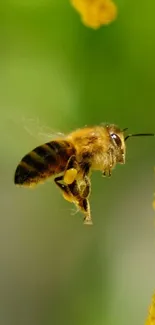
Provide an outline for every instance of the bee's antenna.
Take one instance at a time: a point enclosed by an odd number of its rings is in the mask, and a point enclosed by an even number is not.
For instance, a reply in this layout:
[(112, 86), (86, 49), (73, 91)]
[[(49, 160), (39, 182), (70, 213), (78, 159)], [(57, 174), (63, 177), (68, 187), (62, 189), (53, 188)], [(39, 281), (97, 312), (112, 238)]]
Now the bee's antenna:
[(127, 128), (125, 128), (121, 131), (124, 132), (129, 129)]
[(130, 137), (143, 136), (154, 136), (155, 134), (153, 133), (143, 133), (145, 134), (142, 133), (140, 134), (129, 134), (125, 137), (125, 141)]

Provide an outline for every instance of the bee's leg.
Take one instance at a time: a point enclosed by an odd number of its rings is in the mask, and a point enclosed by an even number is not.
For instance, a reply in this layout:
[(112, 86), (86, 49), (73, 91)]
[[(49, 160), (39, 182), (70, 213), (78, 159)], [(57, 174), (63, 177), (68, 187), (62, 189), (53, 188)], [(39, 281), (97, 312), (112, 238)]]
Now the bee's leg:
[(82, 182), (80, 182), (79, 189), (81, 198), (88, 198), (90, 194), (91, 190), (91, 184), (90, 180), (88, 176), (84, 176), (84, 178)]
[(105, 177), (110, 177), (112, 173), (113, 166), (111, 162), (109, 165), (109, 166), (102, 171), (102, 176)]
[(78, 202), (78, 205), (83, 213), (84, 213), (84, 224), (87, 224), (92, 225), (93, 223), (91, 217), (90, 206), (88, 198), (90, 194), (91, 190), (91, 184), (90, 180), (88, 176), (84, 176), (85, 186), (82, 186), (84, 187), (80, 189), (80, 194), (81, 198)]
[(64, 177), (63, 179), (66, 184), (71, 184), (75, 181), (78, 171), (78, 164), (76, 160), (76, 156), (74, 155), (72, 155), (69, 159), (67, 163), (66, 168), (64, 173)]
[(62, 192), (62, 194), (64, 198), (65, 199), (70, 202), (73, 202), (74, 201), (73, 196), (70, 191), (68, 185), (66, 185), (62, 183), (63, 181), (63, 176), (58, 176), (60, 177), (56, 177), (54, 180), (55, 184), (59, 187)]
[(72, 194), (74, 198), (74, 202), (76, 206), (80, 209), (83, 214), (84, 212), (84, 224), (92, 224), (92, 221), (90, 211), (90, 207), (89, 202), (87, 198), (90, 192), (90, 182), (88, 178), (88, 184), (85, 179), (85, 185), (82, 186), (84, 187), (80, 189), (80, 186), (79, 186), (77, 181), (75, 181), (70, 185), (68, 185), (69, 189)]
[[(83, 214), (84, 212), (84, 224), (88, 224), (91, 225), (92, 223), (92, 221), (90, 213), (90, 207), (89, 202), (87, 198), (83, 198), (80, 196), (80, 192), (77, 181), (75, 181), (70, 185), (63, 184), (63, 176), (58, 176), (60, 177), (56, 177), (54, 180), (56, 184), (60, 189), (62, 192), (64, 198), (68, 201), (73, 203), (80, 209)], [(87, 183), (84, 190), (81, 194), (84, 196), (88, 196), (89, 191), (87, 187)], [(87, 188), (87, 191), (86, 189)]]
[(90, 206), (89, 201), (86, 197), (85, 199), (82, 198), (81, 197), (77, 203), (77, 205), (84, 214), (84, 224), (91, 225), (93, 224), (90, 211)]
[(87, 162), (85, 162), (81, 167), (82, 176), (81, 179), (78, 179), (78, 183), (80, 192), (80, 196), (83, 198), (88, 198), (88, 197), (90, 194), (91, 190), (90, 173), (90, 164)]
[(110, 149), (109, 152), (109, 162), (108, 166), (104, 169), (103, 168), (102, 175), (104, 177), (110, 177), (112, 173), (112, 170), (115, 164), (115, 162), (113, 158), (113, 153)]
[(87, 177), (90, 173), (90, 163), (87, 162), (86, 161), (82, 167), (84, 174), (85, 177), (87, 174)]
[(111, 169), (107, 169), (103, 171), (102, 172), (102, 176), (105, 177), (111, 177), (112, 171)]

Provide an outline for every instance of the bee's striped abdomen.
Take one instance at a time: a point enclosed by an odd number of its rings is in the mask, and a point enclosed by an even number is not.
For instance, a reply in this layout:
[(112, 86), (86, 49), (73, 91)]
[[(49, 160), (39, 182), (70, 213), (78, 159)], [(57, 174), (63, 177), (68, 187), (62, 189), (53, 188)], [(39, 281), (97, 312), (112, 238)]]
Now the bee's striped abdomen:
[(36, 184), (45, 180), (45, 179), (61, 172), (65, 169), (66, 164), (68, 160), (71, 155), (75, 154), (75, 149), (73, 145), (69, 142), (65, 140), (60, 140), (56, 141), (52, 141), (37, 147), (23, 157), (16, 170), (14, 180), (15, 184), (19, 185), (30, 186)]

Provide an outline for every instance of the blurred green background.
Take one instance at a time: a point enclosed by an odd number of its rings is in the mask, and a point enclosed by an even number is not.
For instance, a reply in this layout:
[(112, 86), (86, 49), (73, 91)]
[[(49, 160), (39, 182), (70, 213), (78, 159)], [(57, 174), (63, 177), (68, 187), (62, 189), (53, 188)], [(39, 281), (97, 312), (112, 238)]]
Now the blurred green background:
[(91, 208), (94, 224), (92, 228), (83, 225), (81, 214), (72, 215), (72, 205), (64, 200), (52, 181), (31, 190), (15, 187), (13, 181), (15, 168), (24, 154), (38, 145), (48, 140), (50, 131), (69, 132), (75, 128), (105, 122), (116, 123), (122, 128), (129, 127), (129, 132), (155, 132), (155, 22), (154, 18), (155, 4), (154, 0), (146, 1), (128, 1), (117, 0), (119, 15), (117, 20), (112, 24), (95, 31), (82, 25), (80, 18), (68, 1), (58, 0), (11, 0), (0, 2), (0, 35), (1, 39), (0, 54), (0, 148), (1, 152), (0, 167), (1, 180), (0, 187), (0, 324), (5, 325), (60, 325), (119, 325), (144, 324), (152, 294), (155, 289), (155, 241), (154, 212), (152, 208), (153, 193), (155, 189), (154, 176), (155, 152), (155, 138), (137, 138), (128, 140), (126, 165), (115, 168), (111, 179), (103, 179), (100, 173), (93, 173), (92, 180)]

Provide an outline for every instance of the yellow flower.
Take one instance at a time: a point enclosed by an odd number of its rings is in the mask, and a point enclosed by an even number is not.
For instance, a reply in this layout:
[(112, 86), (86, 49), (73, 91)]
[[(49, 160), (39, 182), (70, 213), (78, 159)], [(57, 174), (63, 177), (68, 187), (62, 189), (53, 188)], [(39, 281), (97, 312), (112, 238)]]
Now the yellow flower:
[(80, 14), (83, 22), (86, 26), (91, 27), (95, 29), (99, 28), (101, 25), (105, 25), (110, 23), (111, 22), (116, 18), (117, 14), (117, 8), (115, 4), (114, 4), (112, 0), (71, 0), (71, 2), (74, 7)]
[(146, 325), (155, 325), (155, 294), (152, 299), (152, 301), (151, 305), (149, 309), (149, 315), (147, 320), (145, 324)]

